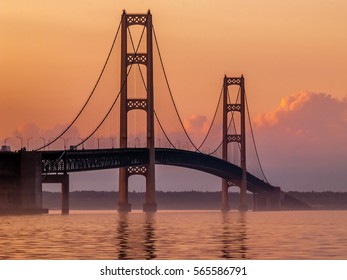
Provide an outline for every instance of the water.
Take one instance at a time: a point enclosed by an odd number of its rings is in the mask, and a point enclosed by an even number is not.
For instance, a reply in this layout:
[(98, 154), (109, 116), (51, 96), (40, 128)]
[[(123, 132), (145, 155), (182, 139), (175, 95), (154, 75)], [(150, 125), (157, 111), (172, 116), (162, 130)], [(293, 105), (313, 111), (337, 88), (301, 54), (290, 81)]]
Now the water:
[(347, 211), (309, 211), (277, 212), (249, 212), (242, 214), (238, 212), (225, 213), (202, 211), (167, 211), (150, 214), (139, 212), (121, 215), (114, 211), (73, 211), (69, 216), (63, 216), (56, 212), (52, 214), (39, 216), (6, 216), (0, 217), (0, 259), (325, 259), (347, 259)]

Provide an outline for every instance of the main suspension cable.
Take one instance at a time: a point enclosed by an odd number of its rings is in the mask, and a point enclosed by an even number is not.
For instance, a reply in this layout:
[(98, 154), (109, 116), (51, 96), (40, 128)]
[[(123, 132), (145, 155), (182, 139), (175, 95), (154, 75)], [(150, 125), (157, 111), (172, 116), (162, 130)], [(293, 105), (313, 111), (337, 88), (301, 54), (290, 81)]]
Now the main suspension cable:
[(217, 104), (215, 112), (208, 130), (203, 140), (199, 146), (198, 149), (199, 149), (203, 146), (207, 139), (212, 129), (213, 124), (215, 120), (218, 110), (220, 104), (223, 91), (223, 87), (222, 86), (221, 90)]
[(191, 144), (195, 149), (196, 151), (201, 152), (197, 146), (195, 145), (185, 128), (183, 124), (183, 122), (178, 111), (177, 107), (175, 103), (171, 89), (166, 72), (163, 62), (163, 61), (159, 47), (155, 30), (153, 25), (153, 32), (157, 49), (161, 65), (166, 82), (170, 95), (172, 101), (177, 115), (180, 123), (186, 136)]
[[(135, 62), (131, 62), (129, 69), (128, 69), (126, 77), (122, 84), (120, 89), (116, 97), (108, 111), (102, 120), (99, 124), (90, 135), (81, 141), (81, 142), (74, 146), (74, 148), (76, 148), (84, 143), (94, 135), (94, 134), (101, 126), (107, 118), (111, 112), (115, 105), (124, 87), (127, 82), (130, 72), (134, 63)], [(139, 42), (136, 49), (134, 54), (136, 55), (140, 46), (146, 26), (144, 25)], [(148, 14), (147, 13), (146, 21), (147, 23), (148, 18)]]
[(174, 149), (177, 149), (175, 145), (172, 142), (168, 136), (161, 123), (155, 110), (154, 112), (156, 119), (157, 120), (159, 125), (167, 140)]
[[(176, 105), (173, 96), (168, 80), (166, 72), (164, 67), (162, 58), (159, 47), (158, 42), (155, 31), (153, 25), (153, 32), (155, 39), (157, 49), (161, 64), (164, 75), (170, 94), (171, 99), (173, 103), (175, 110), (180, 122), (183, 129), (186, 135), (190, 142), (198, 152), (203, 153), (200, 149), (206, 141), (212, 129), (212, 127), (216, 117), (221, 100), (223, 90), (223, 86), (220, 94), (217, 104), (215, 112), (208, 130), (201, 144), (197, 148), (189, 136), (185, 128), (181, 119)], [(169, 142), (172, 147), (176, 149), (175, 145), (172, 142), (169, 138), (162, 125), (156, 112), (154, 112), (156, 118), (160, 127), (164, 134), (164, 135)], [(235, 133), (237, 133), (236, 129), (234, 116), (234, 112), (232, 112), (232, 116), (230, 121), (228, 125), (228, 131), (233, 122)], [(147, 88), (142, 71), (139, 65), (138, 66), (139, 72), (145, 89), (147, 92)], [(223, 142), (223, 138), (219, 145), (211, 152), (207, 154), (210, 155), (214, 154), (221, 146)], [(134, 50), (134, 44), (130, 30), (128, 30), (131, 43)], [(238, 99), (240, 94), (240, 89), (239, 89), (236, 101), (236, 103)], [(230, 96), (228, 90), (228, 98), (230, 104)], [(240, 143), (239, 145), (239, 150), (241, 150)]]
[(254, 135), (252, 123), (251, 121), (249, 108), (247, 99), (247, 95), (245, 93), (245, 98), (247, 110), (249, 123), (250, 124), (250, 128), (252, 136), (253, 143), (255, 150), (258, 163), (263, 176), (264, 176), (265, 181), (269, 184), (270, 184), (263, 170), (261, 162), (259, 156), (258, 152)]
[[(154, 109), (154, 114), (157, 121), (163, 133), (167, 140), (174, 149), (176, 149), (175, 145), (172, 143), (163, 127), (155, 110)], [(143, 73), (139, 64), (137, 64), (140, 74), (143, 85), (147, 93), (147, 97), (148, 95), (148, 89), (146, 83), (144, 79)], [(132, 35), (130, 29), (128, 29), (129, 37), (132, 45), (133, 51), (135, 51), (135, 47)]]
[(96, 82), (89, 96), (83, 106), (79, 112), (67, 128), (51, 141), (36, 150), (37, 151), (41, 150), (54, 143), (68, 131), (77, 120), (82, 113), (92, 97), (99, 83), (107, 65), (113, 49), (118, 36), (121, 24), (121, 22), (120, 22), (117, 29), (116, 34), (113, 41), (109, 52), (105, 62), (100, 73)]

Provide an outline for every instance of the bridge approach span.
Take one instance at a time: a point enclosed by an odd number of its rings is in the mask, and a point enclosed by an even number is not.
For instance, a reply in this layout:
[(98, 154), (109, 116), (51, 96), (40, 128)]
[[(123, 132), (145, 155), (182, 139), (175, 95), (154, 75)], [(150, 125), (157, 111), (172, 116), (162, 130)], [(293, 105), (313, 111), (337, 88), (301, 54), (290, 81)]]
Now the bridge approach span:
[[(42, 152), (42, 174), (58, 174), (85, 171), (108, 169), (136, 166), (145, 166), (148, 162), (149, 156), (149, 152), (147, 148), (119, 148), (115, 149), (79, 150), (53, 151), (46, 151)], [(212, 156), (196, 152), (175, 149), (155, 148), (155, 163), (161, 165), (166, 165), (182, 167), (201, 171), (231, 181), (237, 186), (242, 177), (242, 169), (234, 164)], [(275, 187), (265, 182), (251, 174), (247, 172), (247, 190), (254, 193), (265, 193), (273, 191)]]

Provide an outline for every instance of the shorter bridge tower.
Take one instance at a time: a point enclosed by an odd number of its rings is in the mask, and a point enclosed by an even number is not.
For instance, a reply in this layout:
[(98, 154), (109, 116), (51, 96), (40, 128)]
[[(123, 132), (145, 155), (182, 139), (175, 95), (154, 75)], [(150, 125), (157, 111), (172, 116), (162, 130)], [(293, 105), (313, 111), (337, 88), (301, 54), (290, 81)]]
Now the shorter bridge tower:
[[(245, 121), (245, 94), (244, 77), (229, 77), (225, 76), (223, 82), (223, 131), (222, 154), (222, 159), (228, 162), (228, 143), (235, 142), (240, 143), (240, 151), (241, 161), (242, 177), (241, 181), (229, 181), (223, 179), (222, 184), (222, 211), (229, 211), (228, 192), (228, 188), (235, 185), (240, 187), (240, 202), (239, 211), (247, 211), (247, 199), (246, 195), (247, 185), (246, 153), (246, 144)], [(228, 134), (228, 113), (233, 113), (235, 112), (240, 113), (240, 134)], [(240, 102), (233, 104), (228, 103), (228, 86), (238, 86), (240, 89)]]
[[(152, 16), (149, 10), (147, 14), (128, 14), (123, 10), (121, 28), (121, 92), (120, 115), (120, 148), (127, 148), (128, 138), (128, 130), (127, 132), (128, 119), (127, 115), (129, 111), (135, 109), (144, 110), (147, 114), (147, 147), (149, 154), (149, 161), (147, 165), (143, 166), (130, 167), (126, 168), (121, 168), (119, 172), (119, 192), (118, 211), (123, 212), (128, 212), (132, 210), (128, 200), (128, 177), (135, 174), (145, 175), (146, 179), (146, 201), (142, 208), (146, 212), (154, 212), (158, 209), (155, 200), (155, 164), (154, 119), (154, 100), (153, 77), (153, 55), (152, 32)], [(145, 99), (136, 99), (128, 98), (127, 82), (128, 72), (128, 67), (134, 64), (141, 64), (147, 66), (147, 79), (146, 83), (147, 95)], [(146, 53), (129, 53), (127, 47), (128, 36), (127, 34), (128, 28), (133, 25), (142, 25), (146, 30), (146, 42), (147, 46)]]

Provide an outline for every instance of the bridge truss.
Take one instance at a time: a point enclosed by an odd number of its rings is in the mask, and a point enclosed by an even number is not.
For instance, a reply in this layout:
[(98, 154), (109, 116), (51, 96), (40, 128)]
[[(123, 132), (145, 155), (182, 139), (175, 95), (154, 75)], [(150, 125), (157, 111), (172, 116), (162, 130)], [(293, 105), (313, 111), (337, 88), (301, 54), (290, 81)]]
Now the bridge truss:
[[(118, 149), (75, 150), (57, 151), (49, 151), (41, 152), (42, 160), (42, 174), (46, 175), (72, 173), (76, 172), (123, 168), (125, 167), (130, 168), (137, 167), (134, 173), (143, 174), (142, 167), (147, 165), (149, 160), (149, 152), (147, 148), (120, 148)], [(242, 180), (242, 169), (238, 166), (231, 163), (210, 155), (185, 150), (161, 148), (155, 148), (155, 164), (160, 165), (166, 165), (184, 167), (204, 172), (237, 183)], [(251, 174), (247, 172), (247, 190), (253, 193), (264, 193), (272, 191), (275, 187)]]

